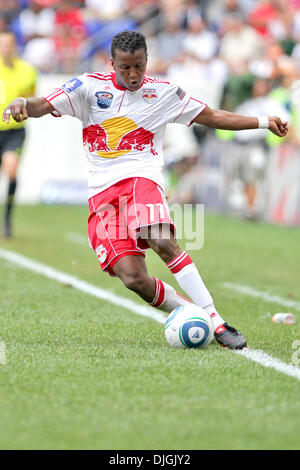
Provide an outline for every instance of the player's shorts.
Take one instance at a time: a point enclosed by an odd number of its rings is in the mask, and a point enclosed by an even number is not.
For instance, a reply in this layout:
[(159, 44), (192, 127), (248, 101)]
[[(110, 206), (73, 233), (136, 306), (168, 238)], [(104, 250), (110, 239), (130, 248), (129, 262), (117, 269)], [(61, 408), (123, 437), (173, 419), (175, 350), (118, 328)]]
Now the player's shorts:
[(1, 157), (4, 153), (8, 151), (12, 151), (17, 153), (20, 157), (25, 138), (25, 131), (24, 127), (19, 129), (11, 129), (4, 131), (0, 131), (0, 163), (1, 161)]
[(144, 250), (149, 248), (147, 241), (147, 227), (158, 224), (168, 224), (172, 232), (175, 232), (175, 226), (170, 217), (168, 205), (162, 188), (151, 180), (139, 177), (134, 177), (122, 180), (105, 190), (89, 199), (90, 215), (88, 221), (88, 234), (91, 247), (95, 250), (102, 270), (114, 276), (113, 266), (120, 258), (130, 255), (136, 255), (145, 256)]

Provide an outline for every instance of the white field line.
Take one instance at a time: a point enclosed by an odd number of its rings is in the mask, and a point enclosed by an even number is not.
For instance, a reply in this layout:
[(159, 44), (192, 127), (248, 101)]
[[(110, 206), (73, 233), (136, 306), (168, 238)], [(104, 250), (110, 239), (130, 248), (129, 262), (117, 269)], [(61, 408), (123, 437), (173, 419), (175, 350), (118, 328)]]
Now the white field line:
[(248, 359), (258, 363), (266, 367), (272, 368), (278, 371), (295, 378), (300, 380), (300, 369), (297, 367), (283, 362), (273, 357), (261, 350), (253, 350), (249, 348), (245, 348), (240, 351), (235, 350), (234, 352), (239, 355), (246, 357)]
[(285, 307), (293, 308), (300, 311), (300, 302), (288, 299), (278, 296), (269, 294), (269, 293), (257, 290), (251, 287), (246, 285), (242, 285), (228, 282), (224, 282), (221, 286), (227, 289), (232, 290), (241, 294), (247, 295), (251, 297), (259, 298), (265, 301), (270, 302), (276, 303)]
[(124, 297), (119, 296), (110, 291), (102, 289), (86, 282), (66, 273), (57, 270), (51, 267), (33, 260), (22, 255), (6, 250), (0, 248), (0, 257), (8, 261), (27, 269), (64, 284), (68, 284), (77, 289), (98, 298), (109, 302), (143, 316), (149, 317), (161, 323), (165, 323), (165, 317), (164, 315), (149, 307), (138, 303)]
[[(73, 276), (57, 270), (51, 267), (38, 262), (19, 254), (6, 250), (0, 248), (0, 258), (42, 275), (46, 277), (62, 283), (66, 283), (83, 292), (122, 307), (132, 312), (152, 319), (162, 324), (165, 322), (165, 316), (150, 307), (142, 305), (124, 297), (119, 296), (111, 292), (92, 285)], [(248, 359), (258, 363), (263, 366), (271, 368), (300, 380), (300, 369), (295, 366), (285, 363), (275, 358), (260, 350), (253, 350), (248, 348), (241, 351), (235, 351), (237, 355), (242, 355)]]

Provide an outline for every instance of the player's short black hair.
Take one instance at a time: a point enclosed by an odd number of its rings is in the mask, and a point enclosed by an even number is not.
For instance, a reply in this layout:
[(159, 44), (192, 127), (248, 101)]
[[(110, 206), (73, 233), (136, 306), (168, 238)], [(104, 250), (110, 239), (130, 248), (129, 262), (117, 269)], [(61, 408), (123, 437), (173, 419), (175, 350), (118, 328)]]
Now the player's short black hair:
[(147, 48), (145, 36), (141, 32), (133, 31), (126, 30), (119, 33), (114, 36), (112, 40), (111, 49), (111, 55), (114, 59), (115, 55), (115, 50), (118, 49), (125, 52), (130, 51), (128, 52), (133, 53), (137, 50), (143, 48), (147, 56)]

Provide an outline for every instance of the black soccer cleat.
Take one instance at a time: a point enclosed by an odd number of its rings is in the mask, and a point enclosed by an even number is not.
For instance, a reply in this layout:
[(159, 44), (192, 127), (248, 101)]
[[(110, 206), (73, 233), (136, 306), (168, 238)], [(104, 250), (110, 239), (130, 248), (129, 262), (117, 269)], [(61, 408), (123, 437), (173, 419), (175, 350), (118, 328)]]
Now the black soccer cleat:
[(236, 349), (240, 350), (247, 346), (247, 342), (242, 333), (237, 330), (233, 327), (229, 325), (226, 322), (215, 329), (214, 336), (215, 339), (222, 347), (226, 347), (230, 349)]

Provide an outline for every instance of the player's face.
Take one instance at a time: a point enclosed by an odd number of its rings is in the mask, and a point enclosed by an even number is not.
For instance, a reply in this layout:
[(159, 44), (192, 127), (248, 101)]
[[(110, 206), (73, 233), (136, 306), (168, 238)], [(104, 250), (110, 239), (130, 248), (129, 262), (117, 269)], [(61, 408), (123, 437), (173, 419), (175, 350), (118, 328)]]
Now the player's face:
[(13, 56), (15, 53), (15, 40), (14, 36), (10, 33), (2, 33), (4, 34), (0, 34), (0, 54), (4, 59)]
[(115, 71), (115, 75), (117, 84), (132, 91), (137, 90), (140, 86), (143, 80), (145, 74), (147, 62), (147, 56), (144, 49), (142, 48), (137, 50), (133, 53), (129, 52), (130, 51), (125, 52), (118, 49), (115, 50), (115, 56), (112, 60), (112, 64)]

